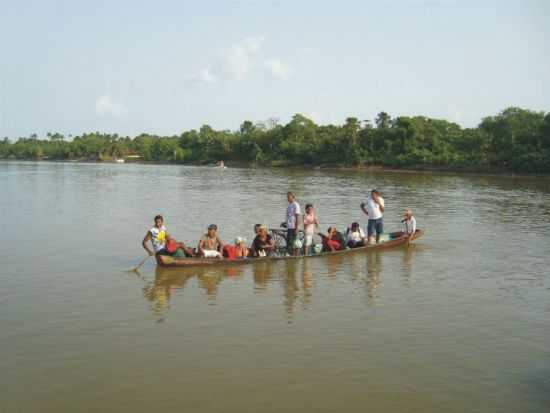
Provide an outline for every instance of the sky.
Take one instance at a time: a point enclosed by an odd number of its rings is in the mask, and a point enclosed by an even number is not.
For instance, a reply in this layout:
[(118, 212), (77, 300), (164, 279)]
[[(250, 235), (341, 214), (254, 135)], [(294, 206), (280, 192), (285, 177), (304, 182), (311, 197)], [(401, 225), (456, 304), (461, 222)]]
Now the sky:
[(0, 137), (21, 138), (35, 133), (42, 137), (49, 131), (75, 135), (95, 131), (132, 136), (142, 133), (173, 135), (208, 124), (214, 128), (236, 130), (245, 119), (257, 122), (276, 117), (283, 124), (298, 112), (321, 124), (342, 124), (348, 116), (372, 120), (382, 110), (394, 117), (420, 115), (450, 120), (464, 127), (474, 127), (486, 116), (493, 116), (511, 105), (538, 111), (550, 112), (550, 2), (545, 0), (505, 1), (434, 0), (370, 1), (231, 0), (225, 1), (125, 1), (54, 1), (0, 0)]

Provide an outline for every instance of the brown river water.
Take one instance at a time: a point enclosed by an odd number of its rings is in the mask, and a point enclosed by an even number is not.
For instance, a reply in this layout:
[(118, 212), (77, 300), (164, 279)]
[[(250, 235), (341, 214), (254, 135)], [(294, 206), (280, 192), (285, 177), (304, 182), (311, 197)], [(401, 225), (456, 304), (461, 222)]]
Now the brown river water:
[[(550, 179), (475, 176), (417, 173), (376, 173), (276, 169), (243, 169), (162, 165), (0, 162), (0, 390), (0, 412), (417, 412), (550, 412)], [(255, 264), (235, 268), (159, 269), (149, 259), (138, 274), (124, 272), (146, 256), (140, 244), (156, 213), (164, 214), (170, 234), (193, 245), (209, 223), (216, 223), (225, 242), (244, 235), (250, 243), (254, 223), (280, 224), (284, 217), (287, 190), (293, 190), (302, 206), (314, 202), (324, 231), (332, 223), (341, 228), (355, 220), (367, 225), (359, 207), (370, 189), (379, 188), (386, 201), (385, 230), (398, 229), (401, 210), (412, 207), (419, 226), (427, 232), (411, 246), (388, 251)]]

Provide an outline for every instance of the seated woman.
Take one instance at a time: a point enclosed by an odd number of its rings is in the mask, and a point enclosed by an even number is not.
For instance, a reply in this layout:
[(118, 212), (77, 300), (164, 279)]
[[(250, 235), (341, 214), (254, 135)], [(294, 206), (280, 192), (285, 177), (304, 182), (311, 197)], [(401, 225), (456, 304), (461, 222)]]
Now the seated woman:
[(338, 231), (335, 226), (330, 226), (327, 231), (327, 234), (318, 234), (322, 237), (323, 245), (323, 250), (332, 252), (339, 250), (344, 249), (345, 243), (343, 235)]
[(346, 245), (350, 248), (354, 248), (361, 247), (366, 245), (366, 237), (364, 231), (360, 227), (359, 223), (353, 222), (351, 226), (347, 229), (346, 234), (347, 241)]
[(198, 252), (199, 256), (207, 258), (222, 258), (223, 243), (217, 234), (217, 226), (214, 224), (210, 224), (207, 230), (207, 233), (203, 235), (198, 245)]
[(255, 238), (252, 244), (252, 255), (255, 257), (261, 257), (270, 256), (274, 254), (275, 250), (275, 242), (271, 236), (267, 232), (267, 226), (261, 225), (258, 230), (258, 233)]

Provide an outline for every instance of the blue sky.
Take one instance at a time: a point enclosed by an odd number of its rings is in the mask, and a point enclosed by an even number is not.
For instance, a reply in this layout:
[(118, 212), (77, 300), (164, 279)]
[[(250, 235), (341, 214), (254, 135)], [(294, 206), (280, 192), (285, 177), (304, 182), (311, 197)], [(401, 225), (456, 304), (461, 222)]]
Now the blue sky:
[(133, 136), (141, 132), (175, 134), (207, 123), (215, 128), (237, 129), (243, 120), (261, 121), (274, 117), (285, 123), (295, 113), (302, 113), (319, 123), (342, 123), (348, 115), (372, 120), (380, 110), (396, 115), (423, 115), (452, 120), (466, 127), (477, 125), (482, 117), (492, 115), (511, 105), (550, 112), (550, 1), (508, 1), (408, 0), (398, 1), (180, 1), (0, 1), (0, 136), (17, 137), (56, 131), (66, 134), (99, 131)]

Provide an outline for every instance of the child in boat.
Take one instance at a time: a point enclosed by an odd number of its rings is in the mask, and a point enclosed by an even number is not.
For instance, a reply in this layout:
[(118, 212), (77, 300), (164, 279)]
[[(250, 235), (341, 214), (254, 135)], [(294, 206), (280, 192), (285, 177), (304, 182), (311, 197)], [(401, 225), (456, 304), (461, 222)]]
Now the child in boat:
[(343, 235), (338, 231), (335, 226), (330, 226), (327, 231), (326, 235), (322, 234), (318, 234), (322, 237), (323, 243), (323, 247), (324, 251), (329, 251), (331, 252), (343, 249), (345, 244)]
[(241, 237), (237, 237), (235, 240), (235, 246), (236, 258), (246, 258), (249, 256), (250, 252), (249, 248), (246, 245), (246, 241), (245, 239)]
[(313, 243), (313, 237), (315, 229), (319, 227), (319, 222), (317, 218), (312, 204), (306, 204), (305, 210), (305, 214), (303, 219), (305, 240), (304, 245), (304, 252), (307, 256), (312, 253)]
[(275, 250), (275, 243), (272, 237), (267, 232), (267, 225), (261, 225), (258, 230), (258, 234), (255, 238), (252, 244), (252, 253), (254, 257), (261, 257), (270, 256), (274, 254)]
[(249, 249), (245, 244), (246, 240), (240, 236), (235, 239), (234, 245), (229, 244), (225, 244), (223, 248), (223, 257), (232, 260), (239, 258), (244, 258), (248, 257), (249, 253)]
[(415, 234), (416, 230), (416, 220), (410, 208), (408, 208), (404, 210), (402, 222), (403, 226), (403, 233), (407, 235), (409, 238)]
[(198, 245), (198, 252), (201, 257), (210, 258), (222, 258), (222, 253), (224, 244), (218, 236), (217, 233), (217, 225), (212, 224), (207, 227), (207, 233), (203, 235)]
[(364, 231), (360, 227), (359, 222), (353, 222), (351, 226), (347, 229), (346, 234), (347, 243), (345, 244), (350, 248), (354, 248), (361, 247), (366, 245), (366, 239)]

